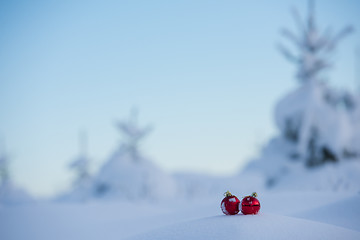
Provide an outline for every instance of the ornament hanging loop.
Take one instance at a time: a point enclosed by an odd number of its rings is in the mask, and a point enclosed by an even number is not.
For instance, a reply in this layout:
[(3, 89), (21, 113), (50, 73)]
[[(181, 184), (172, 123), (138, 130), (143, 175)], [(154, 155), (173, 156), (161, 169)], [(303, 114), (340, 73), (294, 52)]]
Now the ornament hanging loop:
[(230, 193), (232, 192), (226, 191), (224, 194), (225, 197), (229, 197), (234, 196)]

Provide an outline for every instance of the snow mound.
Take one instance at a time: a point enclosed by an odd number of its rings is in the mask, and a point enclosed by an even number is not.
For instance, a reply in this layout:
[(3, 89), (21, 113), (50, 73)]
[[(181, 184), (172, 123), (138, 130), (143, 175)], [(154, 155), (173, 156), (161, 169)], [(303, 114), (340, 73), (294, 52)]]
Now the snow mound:
[(209, 240), (214, 239), (250, 239), (254, 240), (273, 239), (294, 239), (347, 239), (360, 239), (360, 232), (350, 230), (332, 225), (284, 216), (267, 214), (260, 214), (258, 215), (247, 215), (219, 216), (207, 218), (194, 221), (176, 224), (133, 237), (132, 240), (155, 239), (159, 240), (178, 239), (205, 239)]

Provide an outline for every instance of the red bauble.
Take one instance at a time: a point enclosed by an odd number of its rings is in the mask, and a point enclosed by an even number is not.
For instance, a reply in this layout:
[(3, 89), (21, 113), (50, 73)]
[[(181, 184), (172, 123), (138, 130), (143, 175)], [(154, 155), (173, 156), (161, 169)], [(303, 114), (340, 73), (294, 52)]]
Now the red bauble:
[(257, 196), (258, 195), (254, 192), (251, 196), (247, 196), (242, 199), (241, 204), (241, 212), (245, 215), (252, 214), (256, 214), (259, 212), (260, 208), (260, 203), (258, 199), (256, 198)]
[(228, 190), (224, 195), (225, 195), (225, 197), (222, 201), (221, 204), (221, 208), (222, 212), (226, 215), (234, 215), (238, 213), (239, 211), (239, 206), (240, 202), (238, 198), (237, 197), (232, 195)]

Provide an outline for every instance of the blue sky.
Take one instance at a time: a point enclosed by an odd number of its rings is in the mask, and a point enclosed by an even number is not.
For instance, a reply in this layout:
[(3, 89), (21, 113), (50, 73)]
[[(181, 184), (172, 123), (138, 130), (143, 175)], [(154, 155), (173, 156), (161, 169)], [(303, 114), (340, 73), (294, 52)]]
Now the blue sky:
[[(140, 123), (154, 125), (154, 130), (144, 143), (144, 152), (166, 171), (192, 171), (222, 175), (237, 173), (248, 160), (255, 156), (261, 146), (273, 135), (277, 133), (273, 123), (272, 109), (277, 100), (298, 85), (293, 76), (295, 68), (282, 57), (275, 48), (276, 44), (284, 41), (279, 34), (280, 27), (296, 28), (289, 11), (291, 6), (297, 6), (304, 17), (307, 1), (284, 0), (273, 2), (263, 0), (259, 1), (12, 1), (0, 3), (0, 138), (5, 139), (7, 152), (11, 158), (11, 170), (14, 180), (35, 195), (48, 196), (66, 188), (71, 180), (71, 174), (66, 166), (78, 153), (78, 132), (85, 129), (89, 138), (89, 154), (93, 161), (94, 170), (103, 163), (117, 146), (120, 140), (120, 134), (114, 126), (116, 121), (127, 117), (131, 108), (138, 107)], [(355, 48), (360, 46), (360, 5), (356, 0), (332, 1), (321, 0), (316, 2), (318, 23), (322, 27), (332, 25), (335, 31), (350, 23), (358, 30), (341, 43), (334, 57), (337, 67), (329, 73), (330, 84), (355, 89)]]

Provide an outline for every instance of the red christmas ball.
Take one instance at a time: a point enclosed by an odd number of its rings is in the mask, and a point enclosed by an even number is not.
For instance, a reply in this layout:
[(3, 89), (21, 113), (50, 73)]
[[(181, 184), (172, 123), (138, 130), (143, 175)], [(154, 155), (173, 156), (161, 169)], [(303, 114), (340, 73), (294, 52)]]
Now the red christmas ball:
[(247, 196), (243, 198), (240, 205), (241, 209), (241, 212), (245, 215), (252, 214), (256, 214), (259, 212), (260, 208), (260, 203), (258, 199), (256, 198), (257, 196), (258, 195), (254, 192), (251, 196)]
[(225, 195), (225, 197), (222, 201), (221, 204), (221, 208), (222, 212), (226, 215), (234, 215), (238, 213), (239, 211), (239, 206), (240, 202), (238, 198), (230, 193), (228, 190), (224, 195)]

